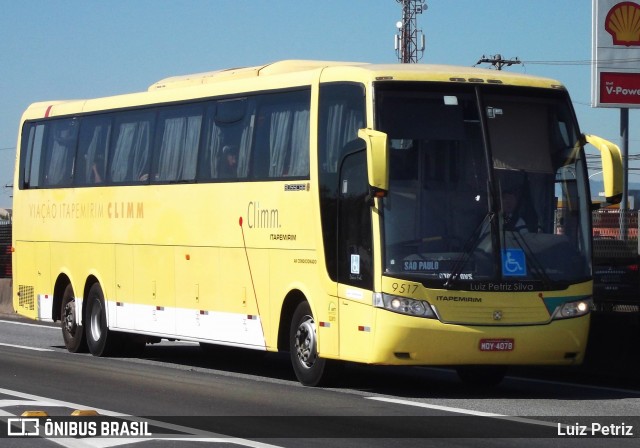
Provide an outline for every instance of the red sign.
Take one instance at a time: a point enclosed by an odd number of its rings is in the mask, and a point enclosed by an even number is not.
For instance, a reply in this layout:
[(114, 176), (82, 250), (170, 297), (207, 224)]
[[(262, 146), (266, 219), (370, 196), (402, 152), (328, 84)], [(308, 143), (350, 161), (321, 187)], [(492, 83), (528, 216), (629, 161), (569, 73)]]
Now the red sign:
[(640, 104), (640, 73), (622, 73), (600, 72), (600, 102), (612, 104)]

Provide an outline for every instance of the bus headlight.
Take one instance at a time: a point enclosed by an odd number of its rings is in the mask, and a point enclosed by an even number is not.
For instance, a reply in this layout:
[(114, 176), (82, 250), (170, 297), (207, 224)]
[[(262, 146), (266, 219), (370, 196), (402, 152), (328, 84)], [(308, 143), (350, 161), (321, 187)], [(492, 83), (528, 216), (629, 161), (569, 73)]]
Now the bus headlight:
[(552, 319), (554, 320), (578, 317), (585, 315), (589, 313), (592, 307), (593, 301), (592, 299), (584, 299), (577, 301), (567, 302), (562, 305), (557, 307), (553, 315)]
[(428, 318), (436, 318), (436, 315), (428, 302), (409, 298), (391, 295), (384, 293), (374, 293), (374, 306), (398, 313), (412, 316)]

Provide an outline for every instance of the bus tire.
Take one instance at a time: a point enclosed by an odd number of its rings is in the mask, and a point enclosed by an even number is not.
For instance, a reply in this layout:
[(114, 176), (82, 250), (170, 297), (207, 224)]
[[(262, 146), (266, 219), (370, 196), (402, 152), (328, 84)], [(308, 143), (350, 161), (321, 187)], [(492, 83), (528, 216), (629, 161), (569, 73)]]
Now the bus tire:
[(465, 384), (475, 388), (486, 388), (486, 389), (495, 387), (501, 383), (507, 373), (508, 367), (503, 365), (465, 365), (463, 366), (458, 366), (456, 370), (459, 377)]
[(100, 284), (96, 282), (90, 288), (87, 300), (87, 307), (85, 327), (86, 327), (86, 337), (88, 348), (92, 355), (99, 357), (113, 355), (121, 348), (123, 340), (122, 335), (108, 329), (106, 318), (106, 310), (104, 296)]
[(73, 290), (72, 285), (68, 284), (64, 291), (61, 304), (61, 311), (60, 315), (62, 334), (66, 349), (72, 353), (87, 352), (87, 347), (85, 335), (83, 326), (79, 324), (78, 316), (76, 312), (75, 297)]
[(334, 372), (337, 372), (338, 366), (338, 362), (325, 359), (318, 356), (317, 347), (317, 335), (315, 322), (308, 301), (299, 303), (292, 317), (290, 332), (290, 356), (295, 374), (299, 382), (306, 386), (317, 386), (326, 385), (332, 381), (335, 377)]

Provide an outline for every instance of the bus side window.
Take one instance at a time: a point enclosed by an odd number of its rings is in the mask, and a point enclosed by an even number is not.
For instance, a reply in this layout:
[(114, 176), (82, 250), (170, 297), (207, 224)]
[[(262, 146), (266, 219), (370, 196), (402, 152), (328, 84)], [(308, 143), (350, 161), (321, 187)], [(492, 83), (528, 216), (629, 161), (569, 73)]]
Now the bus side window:
[(81, 120), (78, 147), (78, 154), (74, 176), (74, 184), (79, 185), (85, 185), (100, 184), (104, 182), (106, 175), (106, 157), (111, 128), (111, 115), (102, 116), (86, 117)]
[(51, 121), (47, 125), (47, 135), (45, 151), (45, 163), (46, 171), (44, 181), (44, 185), (55, 186), (62, 186), (71, 184), (74, 164), (78, 131), (78, 122), (75, 118)]
[(172, 181), (191, 181), (195, 179), (198, 149), (200, 144), (200, 137), (203, 118), (203, 106), (199, 105), (192, 106), (182, 106), (163, 110), (160, 114), (157, 139), (157, 147), (154, 153), (154, 175), (152, 180), (161, 182)]
[(287, 158), (285, 164), (282, 168), (281, 175), (287, 177), (308, 177), (310, 172), (310, 165), (309, 158), (310, 150), (309, 146), (310, 134), (310, 104), (307, 102), (295, 104), (292, 109), (292, 122), (290, 139), (291, 143), (290, 151)]
[[(209, 112), (205, 129), (205, 141), (199, 164), (198, 178), (203, 181), (247, 178), (249, 171), (249, 162), (251, 154), (254, 130), (256, 99), (252, 97), (217, 101)], [(229, 163), (233, 154), (235, 165), (231, 166)]]
[(121, 115), (117, 121), (114, 129), (115, 133), (110, 154), (108, 174), (109, 180), (115, 183), (147, 183), (149, 179), (150, 158), (150, 151), (153, 134), (155, 110), (150, 111), (134, 112)]
[(263, 96), (259, 109), (253, 158), (253, 177), (257, 179), (277, 179), (289, 177), (309, 177), (309, 126), (310, 90), (301, 91), (273, 94)]
[(24, 160), (23, 164), (24, 168), (20, 185), (23, 188), (36, 188), (41, 186), (42, 180), (43, 157), (45, 124), (30, 124), (24, 126), (21, 147), (21, 153)]

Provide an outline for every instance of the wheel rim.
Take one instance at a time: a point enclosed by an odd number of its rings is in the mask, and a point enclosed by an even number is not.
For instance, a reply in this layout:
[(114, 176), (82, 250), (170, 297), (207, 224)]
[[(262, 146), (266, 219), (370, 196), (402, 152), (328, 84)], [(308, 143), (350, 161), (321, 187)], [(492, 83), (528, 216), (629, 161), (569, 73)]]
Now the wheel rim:
[(317, 343), (316, 339), (315, 324), (311, 316), (305, 316), (304, 320), (299, 324), (295, 337), (295, 349), (297, 357), (302, 367), (311, 368), (314, 364), (317, 358), (317, 354), (316, 347)]
[(102, 333), (101, 320), (102, 322), (102, 309), (100, 303), (97, 301), (95, 301), (91, 309), (90, 324), (91, 322), (90, 329), (91, 335), (94, 341), (100, 340)]
[(70, 335), (74, 335), (76, 330), (75, 308), (73, 299), (65, 304), (64, 311), (63, 323), (65, 331)]

